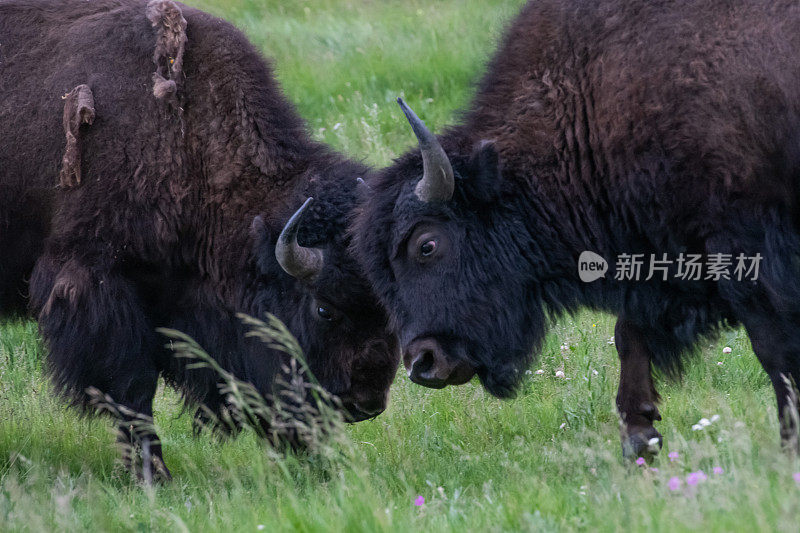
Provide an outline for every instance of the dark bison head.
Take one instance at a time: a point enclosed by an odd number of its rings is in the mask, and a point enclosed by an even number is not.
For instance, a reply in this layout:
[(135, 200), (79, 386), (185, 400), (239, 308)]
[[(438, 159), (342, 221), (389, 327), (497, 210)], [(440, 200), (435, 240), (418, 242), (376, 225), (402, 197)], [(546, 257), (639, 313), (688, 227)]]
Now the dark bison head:
[(468, 149), (452, 149), (450, 156), (407, 105), (398, 100), (419, 139), (420, 150), (408, 154), (380, 174), (355, 220), (353, 249), (399, 334), (404, 364), (413, 382), (436, 388), (467, 382), (475, 373), (490, 392), (501, 397), (511, 395), (523, 368), (528, 365), (532, 348), (542, 339), (544, 328), (544, 314), (535, 287), (524, 281), (533, 278), (530, 258), (540, 252), (530, 248), (529, 233), (513, 199), (505, 199), (501, 193), (501, 171), (494, 145), (484, 142)]
[[(350, 201), (340, 202), (341, 193), (325, 196), (315, 203), (310, 197), (290, 219), (276, 239), (272, 238), (259, 216), (254, 223), (258, 235), (256, 251), (263, 275), (282, 277), (288, 285), (280, 293), (277, 301), (264, 301), (257, 307), (274, 313), (285, 322), (300, 344), (312, 373), (322, 387), (341, 398), (347, 421), (355, 422), (376, 416), (386, 409), (390, 387), (399, 365), (399, 352), (396, 335), (389, 329), (387, 317), (357, 264), (349, 253), (349, 242), (344, 231), (346, 217), (352, 207), (355, 181), (349, 179)], [(292, 277), (276, 272), (276, 261), (280, 268)]]

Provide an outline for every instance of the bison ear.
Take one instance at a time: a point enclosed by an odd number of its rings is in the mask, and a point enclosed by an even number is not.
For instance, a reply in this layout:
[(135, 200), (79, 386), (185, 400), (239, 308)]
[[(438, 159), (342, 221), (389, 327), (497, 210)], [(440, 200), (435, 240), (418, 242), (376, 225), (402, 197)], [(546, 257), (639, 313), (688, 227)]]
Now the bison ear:
[(463, 185), (468, 195), (481, 202), (488, 203), (494, 201), (499, 197), (502, 179), (501, 174), (499, 157), (493, 141), (483, 140), (475, 147), (468, 163), (467, 173)]

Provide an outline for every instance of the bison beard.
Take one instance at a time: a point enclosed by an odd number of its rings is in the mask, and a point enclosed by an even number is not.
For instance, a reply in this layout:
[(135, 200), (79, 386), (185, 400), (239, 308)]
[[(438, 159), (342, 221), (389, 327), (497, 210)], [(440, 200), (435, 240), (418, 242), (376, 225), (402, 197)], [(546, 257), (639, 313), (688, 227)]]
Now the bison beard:
[[(399, 356), (385, 316), (347, 250), (346, 220), (356, 200), (356, 179), (368, 171), (310, 139), (304, 125), (275, 84), (268, 66), (238, 30), (208, 14), (164, 0), (101, 0), (97, 1), (13, 0), (0, 4), (0, 86), (3, 96), (0, 113), (0, 312), (21, 308), (24, 279), (30, 278), (30, 302), (49, 350), (48, 363), (58, 389), (80, 405), (87, 403), (87, 389), (93, 388), (132, 418), (120, 421), (124, 442), (150, 452), (153, 471), (169, 477), (155, 434), (137, 434), (134, 416), (149, 417), (159, 375), (180, 389), (188, 400), (218, 412), (225, 409), (216, 374), (173, 357), (156, 327), (172, 328), (190, 334), (225, 369), (269, 398), (285, 356), (248, 336), (236, 313), (262, 317), (269, 311), (278, 316), (298, 339), (313, 374), (328, 391), (340, 397), (351, 421), (374, 416), (384, 408)], [(299, 272), (302, 261), (276, 261), (276, 248), (283, 225), (308, 196), (315, 196), (277, 252), (283, 259), (311, 254), (320, 260)]]
[[(621, 417), (624, 454), (635, 457), (654, 450), (647, 442), (660, 437), (652, 423), (660, 418), (650, 370), (679, 373), (682, 359), (703, 338), (726, 326), (744, 324), (758, 357), (776, 390), (783, 440), (797, 446), (796, 397), (787, 383), (800, 379), (800, 147), (800, 33), (800, 7), (796, 2), (685, 0), (675, 2), (542, 0), (529, 3), (507, 32), (463, 121), (436, 140), (401, 102), (421, 146), (381, 172), (354, 223), (353, 247), (400, 335), (404, 360), (412, 380), (434, 387), (460, 381), (475, 371), (489, 391), (500, 396), (510, 395), (544, 335), (546, 316), (558, 316), (585, 307), (617, 314), (616, 343), (622, 366), (617, 404)], [(669, 280), (616, 281), (612, 274), (589, 284), (579, 281), (577, 257), (587, 249), (613, 262), (621, 253), (677, 257), (680, 253), (762, 255), (758, 280), (677, 280), (673, 266)]]

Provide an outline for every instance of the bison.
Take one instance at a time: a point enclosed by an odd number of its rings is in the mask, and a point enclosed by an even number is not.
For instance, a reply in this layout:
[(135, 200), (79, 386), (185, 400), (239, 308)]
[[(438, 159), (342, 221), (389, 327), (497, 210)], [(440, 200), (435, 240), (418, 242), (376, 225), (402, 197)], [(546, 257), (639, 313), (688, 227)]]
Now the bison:
[[(125, 412), (150, 416), (159, 375), (183, 392), (187, 400), (220, 414), (226, 408), (217, 373), (172, 356), (156, 327), (177, 329), (194, 337), (227, 373), (252, 384), (265, 397), (276, 394), (274, 382), (287, 357), (248, 335), (237, 314), (276, 314), (298, 339), (312, 373), (326, 390), (339, 397), (350, 422), (377, 416), (385, 407), (399, 358), (396, 339), (358, 265), (349, 253), (346, 220), (357, 199), (357, 180), (369, 170), (312, 140), (303, 123), (274, 80), (269, 65), (239, 31), (218, 18), (168, 0), (101, 0), (95, 1), (13, 0), (0, 3), (0, 292), (0, 310), (7, 312), (25, 306), (25, 280), (30, 276), (30, 305), (49, 351), (48, 365), (58, 389), (78, 405), (87, 405), (87, 388), (98, 389)], [(122, 443), (149, 449), (153, 461), (146, 465), (168, 479), (156, 435), (121, 420)]]
[[(500, 397), (511, 395), (544, 337), (548, 319), (584, 308), (617, 314), (615, 338), (622, 369), (616, 404), (621, 417), (623, 453), (634, 457), (660, 448), (662, 440), (653, 423), (660, 419), (652, 370), (678, 374), (683, 358), (704, 338), (741, 323), (776, 392), (783, 441), (795, 445), (797, 396), (790, 389), (800, 375), (800, 56), (800, 4), (791, 1), (723, 0), (652, 2), (644, 0), (538, 0), (529, 2), (506, 33), (461, 121), (436, 138), (401, 100), (400, 104), (420, 144), (382, 172), (352, 224), (353, 248), (398, 331), (405, 366), (412, 381), (434, 388), (467, 382), (475, 373), (488, 391)], [(577, 260), (587, 251), (612, 264), (604, 278), (582, 281)], [(629, 274), (631, 257), (666, 269), (654, 273), (645, 265), (639, 279)], [(706, 268), (698, 276), (684, 276), (689, 258)], [(741, 258), (747, 259), (745, 276), (738, 269)], [(729, 269), (713, 268), (728, 261)]]

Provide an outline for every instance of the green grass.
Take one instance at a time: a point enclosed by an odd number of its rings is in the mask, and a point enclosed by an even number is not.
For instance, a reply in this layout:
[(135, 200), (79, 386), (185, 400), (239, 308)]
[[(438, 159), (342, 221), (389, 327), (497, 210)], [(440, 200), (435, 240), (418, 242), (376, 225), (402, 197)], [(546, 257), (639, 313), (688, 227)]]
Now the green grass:
[[(388, 411), (375, 420), (348, 427), (344, 440), (335, 441), (336, 459), (277, 457), (250, 435), (226, 441), (204, 433), (196, 438), (175, 394), (167, 390), (158, 395), (156, 421), (175, 482), (148, 490), (136, 485), (117, 464), (109, 422), (82, 418), (53, 396), (43, 372), (44, 351), (32, 322), (20, 320), (0, 324), (0, 530), (193, 531), (268, 531), (549, 530), (656, 531), (798, 530), (800, 489), (791, 477), (800, 465), (780, 453), (773, 393), (741, 331), (727, 332), (689, 364), (681, 382), (659, 382), (664, 421), (657, 424), (667, 443), (654, 472), (621, 462), (614, 402), (619, 365), (612, 344), (613, 318), (585, 313), (555, 325), (533, 370), (516, 400), (500, 401), (489, 396), (476, 384), (436, 391), (414, 386), (400, 373)], [(193, 3), (235, 22), (273, 59), (283, 88), (321, 139), (354, 156), (383, 165), (414, 142), (393, 100), (403, 94), (432, 128), (441, 128), (469, 99), (472, 87), (505, 22), (513, 16), (521, 1), (306, 1), (284, 6), (275, 1), (203, 0)], [(710, 478), (692, 490), (669, 491), (666, 481), (702, 468)], [(716, 413), (721, 419), (703, 431), (691, 431), (692, 424)], [(421, 508), (412, 504), (419, 494), (427, 501)], [(710, 475), (713, 466), (724, 467), (724, 475)], [(680, 452), (677, 462), (666, 458), (670, 451)], [(733, 354), (722, 355), (722, 346), (732, 346)], [(564, 370), (566, 379), (555, 378), (555, 370)]]

